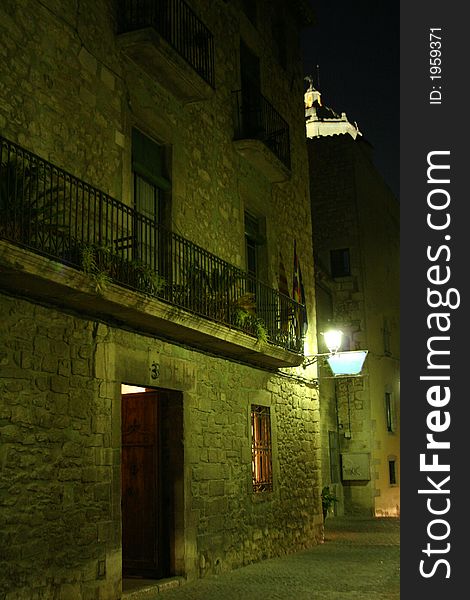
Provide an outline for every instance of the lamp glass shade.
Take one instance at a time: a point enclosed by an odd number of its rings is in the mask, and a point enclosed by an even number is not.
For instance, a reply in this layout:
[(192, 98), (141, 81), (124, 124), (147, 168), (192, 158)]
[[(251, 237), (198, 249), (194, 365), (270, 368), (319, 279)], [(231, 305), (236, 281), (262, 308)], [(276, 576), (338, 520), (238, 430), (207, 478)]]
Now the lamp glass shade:
[(351, 376), (360, 374), (368, 351), (351, 351), (347, 352), (340, 352), (332, 355), (327, 358), (327, 361), (332, 371), (334, 376)]

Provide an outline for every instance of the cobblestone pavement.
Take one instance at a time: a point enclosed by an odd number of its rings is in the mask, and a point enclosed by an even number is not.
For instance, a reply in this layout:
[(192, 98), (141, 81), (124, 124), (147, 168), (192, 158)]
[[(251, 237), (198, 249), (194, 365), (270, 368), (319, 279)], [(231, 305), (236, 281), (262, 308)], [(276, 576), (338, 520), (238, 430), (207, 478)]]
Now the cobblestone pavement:
[(267, 560), (241, 568), (231, 572), (187, 583), (177, 588), (161, 592), (157, 597), (162, 600), (362, 600), (399, 600), (399, 564), (400, 520), (392, 518), (364, 519), (328, 518), (325, 529), (325, 542), (308, 550), (279, 558)]

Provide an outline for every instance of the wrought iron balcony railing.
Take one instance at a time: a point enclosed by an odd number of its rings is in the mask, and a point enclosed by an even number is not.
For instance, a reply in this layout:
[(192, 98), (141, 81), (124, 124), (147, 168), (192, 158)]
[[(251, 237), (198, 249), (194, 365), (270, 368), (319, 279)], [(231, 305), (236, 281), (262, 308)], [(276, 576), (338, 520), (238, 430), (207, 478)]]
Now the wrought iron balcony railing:
[(290, 148), (289, 125), (261, 93), (250, 90), (239, 90), (233, 92), (235, 107), (235, 139), (257, 139), (263, 142), (289, 170), (290, 168)]
[(151, 27), (169, 43), (178, 53), (212, 88), (215, 84), (214, 71), (214, 42), (213, 35), (183, 0), (119, 0), (118, 33), (125, 33)]
[(302, 352), (302, 339), (297, 327), (303, 306), (179, 235), (165, 229), (146, 216), (19, 146), (0, 137), (0, 237), (39, 254), (87, 273), (99, 291), (111, 282), (143, 293), (229, 327), (234, 328), (296, 353)]

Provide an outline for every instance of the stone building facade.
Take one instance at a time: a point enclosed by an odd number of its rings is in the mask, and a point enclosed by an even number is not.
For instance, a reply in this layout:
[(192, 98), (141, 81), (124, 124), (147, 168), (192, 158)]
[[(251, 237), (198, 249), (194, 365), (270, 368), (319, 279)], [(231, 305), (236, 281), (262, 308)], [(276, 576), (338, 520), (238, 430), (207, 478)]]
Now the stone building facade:
[(336, 507), (337, 514), (363, 514), (381, 516), (400, 516), (400, 376), (399, 297), (399, 204), (373, 164), (371, 147), (363, 138), (356, 125), (351, 124), (343, 112), (340, 116), (323, 104), (319, 92), (312, 88), (306, 92), (306, 110), (316, 278), (317, 326), (319, 333), (333, 324), (344, 332), (343, 350), (368, 350), (361, 377), (350, 377), (332, 380), (328, 367), (321, 367), (320, 376), (322, 451), (322, 470), (324, 481), (340, 500)]
[[(155, 2), (92, 0), (5, 0), (0, 7), (0, 204), (0, 506), (0, 597), (7, 599), (115, 600), (125, 595), (127, 577), (202, 577), (318, 543), (323, 535), (320, 495), (320, 420), (318, 391), (303, 377), (302, 354), (316, 351), (314, 278), (299, 32), (312, 18), (306, 3), (205, 0)], [(280, 255), (292, 282), (294, 239), (304, 278), (308, 332), (301, 337), (302, 307), (278, 291)]]

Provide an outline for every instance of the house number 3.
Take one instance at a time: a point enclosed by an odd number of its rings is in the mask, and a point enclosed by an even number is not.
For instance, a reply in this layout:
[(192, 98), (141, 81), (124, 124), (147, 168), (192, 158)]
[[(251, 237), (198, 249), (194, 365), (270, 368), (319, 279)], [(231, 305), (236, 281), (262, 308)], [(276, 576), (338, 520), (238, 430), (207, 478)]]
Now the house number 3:
[(160, 374), (160, 367), (158, 363), (154, 362), (152, 362), (151, 369), (151, 378), (154, 380), (158, 379), (158, 378)]

